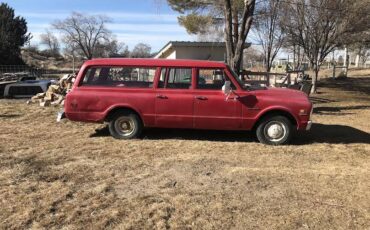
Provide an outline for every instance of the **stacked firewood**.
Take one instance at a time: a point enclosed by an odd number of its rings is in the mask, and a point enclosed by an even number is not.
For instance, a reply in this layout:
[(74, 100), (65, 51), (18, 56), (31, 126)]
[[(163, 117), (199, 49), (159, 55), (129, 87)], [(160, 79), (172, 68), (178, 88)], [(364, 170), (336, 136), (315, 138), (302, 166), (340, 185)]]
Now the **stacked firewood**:
[(67, 93), (71, 90), (74, 80), (76, 76), (72, 74), (67, 74), (69, 75), (64, 75), (59, 81), (57, 84), (54, 84), (50, 85), (47, 91), (43, 93), (39, 93), (32, 97), (31, 100), (27, 101), (28, 104), (33, 103), (38, 103), (43, 107), (49, 106), (54, 105), (52, 106), (63, 105), (64, 103), (64, 99)]

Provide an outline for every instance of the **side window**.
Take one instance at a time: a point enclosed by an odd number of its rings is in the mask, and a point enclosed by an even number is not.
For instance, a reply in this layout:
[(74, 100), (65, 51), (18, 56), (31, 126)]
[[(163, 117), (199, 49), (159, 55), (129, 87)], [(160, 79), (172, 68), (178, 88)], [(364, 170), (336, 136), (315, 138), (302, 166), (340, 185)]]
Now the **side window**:
[(161, 71), (160, 77), (158, 85), (158, 88), (165, 88), (165, 84), (166, 76), (167, 69), (166, 68), (162, 68)]
[(160, 88), (179, 89), (187, 89), (191, 88), (192, 82), (192, 69), (190, 68), (163, 68), (161, 72), (161, 74), (158, 87)]
[(152, 88), (155, 74), (157, 68), (133, 67), (90, 67), (86, 72), (80, 85), (85, 86), (99, 86), (116, 87), (139, 88)]
[[(197, 84), (197, 89), (217, 90), (221, 90), (223, 85), (224, 85), (225, 81), (230, 81), (227, 77), (223, 69), (199, 69), (198, 71)], [(231, 82), (231, 86), (233, 89), (237, 89), (236, 88)]]

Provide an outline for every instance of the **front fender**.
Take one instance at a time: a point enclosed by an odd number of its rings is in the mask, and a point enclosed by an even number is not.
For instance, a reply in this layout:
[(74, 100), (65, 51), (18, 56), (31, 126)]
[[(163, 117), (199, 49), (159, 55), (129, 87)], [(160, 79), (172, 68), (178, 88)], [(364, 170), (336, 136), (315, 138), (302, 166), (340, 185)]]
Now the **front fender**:
[(253, 120), (254, 120), (254, 122), (252, 126), (253, 127), (264, 117), (267, 115), (276, 113), (277, 114), (286, 115), (284, 116), (289, 116), (289, 119), (293, 119), (295, 122), (295, 124), (297, 127), (298, 130), (300, 125), (300, 120), (296, 113), (290, 109), (286, 107), (280, 106), (273, 106), (264, 109), (258, 112), (258, 113)]

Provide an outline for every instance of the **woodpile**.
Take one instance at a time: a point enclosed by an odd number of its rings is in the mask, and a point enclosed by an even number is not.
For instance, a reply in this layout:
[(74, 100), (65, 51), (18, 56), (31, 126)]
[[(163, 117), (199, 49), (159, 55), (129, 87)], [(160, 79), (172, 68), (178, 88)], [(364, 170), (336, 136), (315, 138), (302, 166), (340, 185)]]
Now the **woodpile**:
[(27, 104), (34, 103), (38, 103), (43, 107), (54, 105), (53, 106), (63, 105), (64, 103), (64, 99), (67, 93), (71, 90), (74, 80), (76, 76), (72, 74), (67, 74), (69, 75), (65, 75), (59, 80), (58, 84), (51, 84), (46, 92), (37, 94), (30, 99), (32, 100), (27, 101)]

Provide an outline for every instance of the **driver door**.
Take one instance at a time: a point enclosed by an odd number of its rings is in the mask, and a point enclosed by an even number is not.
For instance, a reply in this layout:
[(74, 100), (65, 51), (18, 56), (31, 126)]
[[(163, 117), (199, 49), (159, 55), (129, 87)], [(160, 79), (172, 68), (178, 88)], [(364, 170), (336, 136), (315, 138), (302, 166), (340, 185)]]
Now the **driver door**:
[[(241, 102), (232, 94), (227, 100), (227, 98), (222, 91), (222, 87), (225, 81), (229, 80), (223, 69), (197, 69), (196, 80), (196, 88), (194, 91), (194, 128), (204, 129), (227, 130), (236, 130), (241, 129), (242, 125), (241, 112)], [(235, 90), (235, 85), (231, 87)]]

